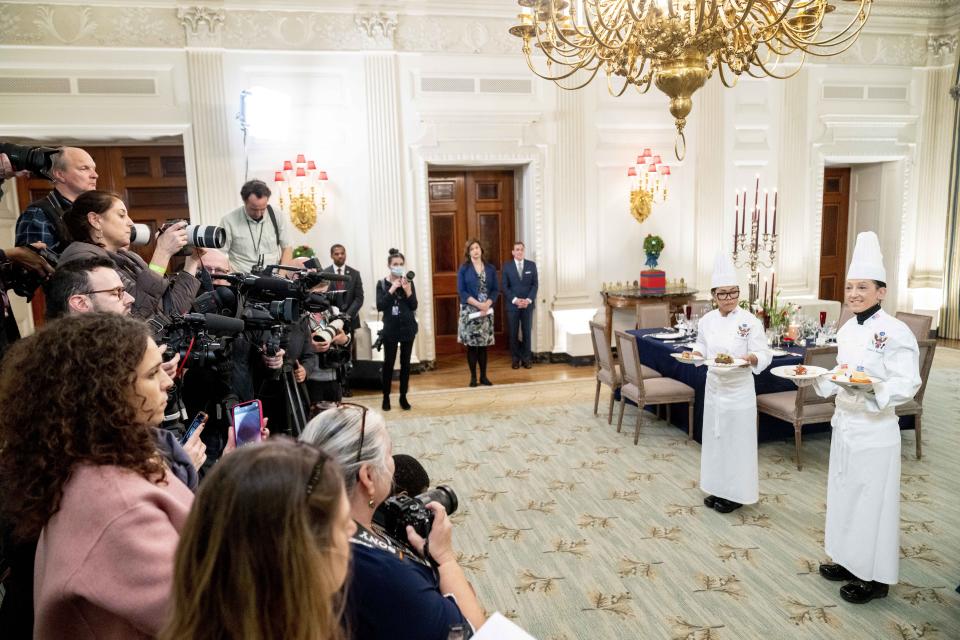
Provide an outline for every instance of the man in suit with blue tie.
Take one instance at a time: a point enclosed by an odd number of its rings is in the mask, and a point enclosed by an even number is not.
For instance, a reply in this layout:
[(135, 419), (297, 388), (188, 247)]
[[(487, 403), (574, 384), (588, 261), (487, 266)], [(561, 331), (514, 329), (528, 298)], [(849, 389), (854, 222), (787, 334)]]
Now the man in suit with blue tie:
[(532, 318), (538, 287), (538, 274), (535, 262), (525, 260), (525, 247), (524, 242), (518, 241), (514, 243), (512, 252), (513, 260), (505, 262), (501, 271), (502, 277), (513, 369), (518, 369), (520, 365), (528, 369), (532, 368), (532, 343), (531, 330)]

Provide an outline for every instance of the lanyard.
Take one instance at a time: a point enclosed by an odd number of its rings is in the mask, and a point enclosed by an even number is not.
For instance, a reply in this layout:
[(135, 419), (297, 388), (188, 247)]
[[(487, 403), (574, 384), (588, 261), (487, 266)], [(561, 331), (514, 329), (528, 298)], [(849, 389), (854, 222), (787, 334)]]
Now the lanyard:
[(260, 232), (257, 241), (254, 241), (250, 220), (245, 211), (244, 213), (245, 219), (255, 254), (259, 257), (261, 256), (260, 248), (262, 241), (263, 229), (264, 227), (263, 220), (260, 221)]

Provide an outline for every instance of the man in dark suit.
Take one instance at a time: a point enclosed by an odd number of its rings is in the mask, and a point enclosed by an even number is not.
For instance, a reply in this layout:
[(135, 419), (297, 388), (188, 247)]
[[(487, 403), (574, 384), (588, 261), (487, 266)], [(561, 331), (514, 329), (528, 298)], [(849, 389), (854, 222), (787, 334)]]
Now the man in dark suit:
[[(329, 297), (339, 309), (341, 313), (349, 317), (349, 323), (343, 328), (351, 337), (351, 347), (354, 359), (356, 358), (355, 343), (352, 338), (355, 330), (360, 327), (359, 315), (364, 301), (364, 296), (361, 275), (358, 271), (346, 265), (346, 251), (344, 246), (340, 244), (334, 244), (329, 251), (333, 264), (322, 270), (325, 272), (348, 276), (352, 279), (348, 282), (332, 282), (327, 293)], [(351, 393), (347, 383), (346, 372), (342, 370), (340, 376), (344, 396), (351, 397)]]
[(532, 318), (538, 287), (538, 274), (535, 262), (525, 260), (525, 246), (523, 242), (518, 241), (514, 243), (512, 252), (513, 260), (505, 262), (502, 269), (502, 288), (504, 292), (513, 369), (517, 369), (521, 365), (528, 369), (532, 368), (532, 341), (531, 330)]

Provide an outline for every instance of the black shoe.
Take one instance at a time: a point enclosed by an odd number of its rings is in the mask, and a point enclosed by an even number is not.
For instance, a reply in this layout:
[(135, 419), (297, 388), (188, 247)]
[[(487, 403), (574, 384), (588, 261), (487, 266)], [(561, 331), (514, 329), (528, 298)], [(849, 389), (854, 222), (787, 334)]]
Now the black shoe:
[(476, 378), (471, 378), (469, 384), (470, 387), (477, 387), (478, 385)]
[(402, 409), (405, 410), (410, 410), (411, 406), (407, 400), (405, 395), (401, 394), (399, 399), (399, 403)]
[(889, 585), (873, 581), (855, 580), (840, 588), (840, 595), (845, 601), (857, 604), (861, 604), (866, 603), (875, 598), (882, 598), (888, 596)]
[(710, 508), (714, 508), (717, 500), (716, 496), (710, 495), (705, 497), (703, 501), (704, 505)]
[(833, 563), (819, 564), (819, 572), (822, 577), (832, 581), (846, 581), (857, 580), (857, 577), (844, 567), (842, 565)]
[(352, 397), (352, 392), (350, 388), (346, 386), (342, 386), (342, 396), (345, 397)]
[(715, 498), (714, 510), (720, 513), (729, 513), (743, 506), (741, 503), (739, 503), (721, 498)]
[(481, 376), (480, 379), (480, 384), (487, 386), (491, 386), (494, 384), (485, 376)]
[(532, 363), (530, 362), (524, 362), (522, 366), (526, 369), (532, 369)]
[(391, 405), (390, 401), (389, 396), (385, 396), (383, 397), (382, 406), (382, 410), (385, 411), (390, 411), (391, 409)]
[(516, 361), (515, 360), (512, 364), (512, 369), (519, 369), (520, 367), (520, 363)]

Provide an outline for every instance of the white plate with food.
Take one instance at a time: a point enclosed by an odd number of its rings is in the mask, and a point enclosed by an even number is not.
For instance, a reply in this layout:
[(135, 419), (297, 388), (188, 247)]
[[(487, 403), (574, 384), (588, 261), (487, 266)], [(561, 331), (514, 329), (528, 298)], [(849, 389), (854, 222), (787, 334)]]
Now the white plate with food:
[(775, 367), (770, 370), (771, 374), (783, 378), (794, 380), (808, 380), (817, 378), (830, 372), (826, 368), (809, 365), (801, 365), (786, 365)]
[(842, 387), (853, 390), (868, 390), (872, 388), (874, 383), (883, 381), (875, 376), (859, 372), (854, 372), (849, 375), (841, 371), (833, 371), (828, 379), (835, 384)]
[(724, 357), (722, 354), (712, 358), (706, 359), (705, 362), (710, 368), (718, 370), (731, 370), (743, 367), (749, 364), (747, 360), (740, 358), (733, 358), (729, 356)]
[(695, 355), (689, 351), (685, 351), (681, 353), (671, 353), (670, 355), (677, 360), (684, 363), (691, 364), (696, 364), (704, 361), (704, 357), (699, 355)]
[(685, 334), (678, 332), (671, 333), (662, 333), (650, 334), (649, 337), (662, 340), (666, 340), (679, 339), (685, 337)]

